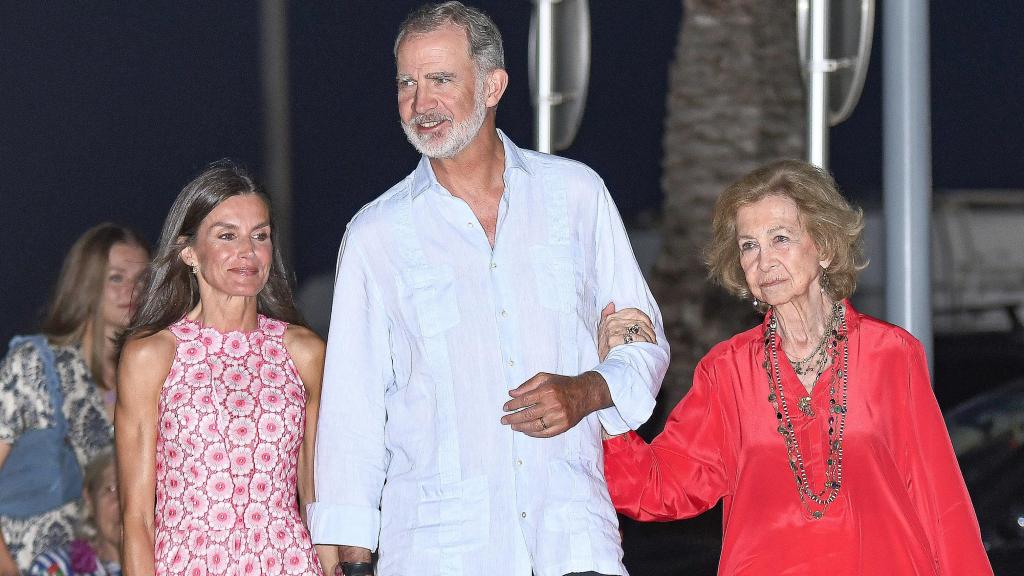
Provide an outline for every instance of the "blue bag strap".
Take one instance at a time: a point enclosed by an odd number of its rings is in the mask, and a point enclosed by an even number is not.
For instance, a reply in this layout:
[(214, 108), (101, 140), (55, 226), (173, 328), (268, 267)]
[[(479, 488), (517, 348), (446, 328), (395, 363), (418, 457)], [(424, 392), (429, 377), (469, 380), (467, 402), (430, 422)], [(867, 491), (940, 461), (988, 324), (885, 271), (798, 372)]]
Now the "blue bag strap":
[(56, 424), (56, 428), (62, 436), (66, 433), (67, 426), (63, 411), (63, 399), (58, 378), (56, 372), (53, 352), (44, 335), (33, 335), (29, 336), (16, 336), (10, 341), (9, 350), (24, 342), (30, 343), (35, 346), (43, 363), (44, 373)]

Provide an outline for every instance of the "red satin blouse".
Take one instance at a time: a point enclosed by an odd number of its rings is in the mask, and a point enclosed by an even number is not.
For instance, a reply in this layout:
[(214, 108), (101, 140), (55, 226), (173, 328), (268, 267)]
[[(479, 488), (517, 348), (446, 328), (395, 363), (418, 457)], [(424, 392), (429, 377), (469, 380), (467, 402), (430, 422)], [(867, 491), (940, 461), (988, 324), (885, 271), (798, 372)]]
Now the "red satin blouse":
[[(844, 442), (841, 491), (819, 520), (812, 520), (801, 504), (775, 413), (768, 399), (770, 389), (765, 370), (764, 324), (716, 346), (697, 365), (692, 389), (673, 411), (662, 433), (649, 446), (635, 432), (605, 441), (605, 472), (612, 500), (619, 512), (642, 521), (666, 521), (696, 516), (723, 500), (723, 544), (719, 575), (984, 575), (993, 574), (980, 538), (978, 523), (929, 382), (925, 355), (919, 342), (904, 330), (856, 312), (845, 302), (849, 347), (848, 409)], [(789, 400), (791, 415), (811, 487), (821, 490), (828, 450), (829, 385), (818, 384), (811, 395), (814, 417), (806, 416), (796, 409), (796, 398)], [(803, 392), (802, 386), (780, 349), (780, 367), (785, 391)]]

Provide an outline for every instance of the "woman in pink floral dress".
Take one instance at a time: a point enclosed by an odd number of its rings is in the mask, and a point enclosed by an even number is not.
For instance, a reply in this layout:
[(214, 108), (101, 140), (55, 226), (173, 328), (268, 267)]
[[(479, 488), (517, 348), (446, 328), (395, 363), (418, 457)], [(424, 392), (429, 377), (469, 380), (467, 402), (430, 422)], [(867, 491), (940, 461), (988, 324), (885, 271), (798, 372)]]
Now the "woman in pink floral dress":
[(211, 166), (183, 189), (172, 207), (134, 319), (125, 336), (120, 364), (115, 436), (118, 454), (124, 530), (124, 567), (126, 576), (175, 575), (323, 574), (299, 508), (313, 499), (311, 469), (324, 349), (323, 341), (300, 323), (279, 253), (271, 239), (272, 227), (268, 201), (241, 167), (222, 161)]

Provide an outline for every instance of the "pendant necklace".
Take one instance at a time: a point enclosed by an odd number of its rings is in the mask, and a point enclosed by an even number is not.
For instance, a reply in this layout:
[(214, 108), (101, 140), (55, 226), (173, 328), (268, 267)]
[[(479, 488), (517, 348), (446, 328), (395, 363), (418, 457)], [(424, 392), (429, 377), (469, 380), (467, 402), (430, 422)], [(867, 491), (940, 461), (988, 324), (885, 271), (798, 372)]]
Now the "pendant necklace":
[[(824, 372), (829, 356), (826, 347), (826, 343), (831, 341), (837, 325), (841, 308), (834, 305), (830, 317), (827, 322), (821, 338), (812, 352), (803, 359), (795, 360), (789, 360), (791, 367), (799, 377), (813, 372), (815, 376), (813, 382), (817, 382)], [(815, 417), (809, 390), (806, 395), (800, 398), (797, 406), (802, 413), (809, 417)]]
[[(809, 482), (803, 456), (792, 421), (779, 367), (778, 321), (774, 309), (768, 311), (771, 315), (765, 333), (765, 359), (762, 365), (766, 370), (769, 387), (768, 399), (775, 412), (778, 425), (777, 431), (781, 435), (786, 448), (789, 467), (794, 477), (801, 504), (808, 517), (815, 520), (822, 518), (829, 505), (838, 497), (842, 482), (843, 445), (847, 412), (848, 372), (849, 350), (845, 309), (838, 301), (833, 307), (833, 323), (826, 331), (826, 353), (832, 356), (832, 374), (829, 382), (828, 441), (824, 484), (821, 490), (815, 491)], [(798, 408), (802, 410), (804, 402), (802, 397), (798, 402)], [(810, 397), (806, 405), (810, 410)], [(840, 354), (842, 358), (841, 368), (839, 364)]]

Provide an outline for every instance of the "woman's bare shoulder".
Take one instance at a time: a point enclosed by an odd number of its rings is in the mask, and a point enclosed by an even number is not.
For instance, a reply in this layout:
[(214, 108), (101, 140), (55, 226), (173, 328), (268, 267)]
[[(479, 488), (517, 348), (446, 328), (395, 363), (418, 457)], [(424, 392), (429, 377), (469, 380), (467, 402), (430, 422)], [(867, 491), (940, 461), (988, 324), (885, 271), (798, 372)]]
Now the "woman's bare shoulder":
[(289, 325), (284, 336), (285, 345), (299, 374), (307, 391), (318, 391), (322, 377), (326, 346), (325, 342), (313, 331), (303, 326)]
[(177, 342), (175, 337), (169, 330), (165, 329), (150, 335), (130, 339), (125, 342), (122, 352), (122, 362), (127, 360), (136, 363), (145, 364), (165, 361), (169, 364), (175, 355)]
[(322, 338), (310, 329), (299, 325), (289, 325), (284, 336), (285, 345), (295, 362), (302, 360), (306, 361), (319, 359), (321, 363), (324, 356), (326, 345)]
[(177, 341), (175, 337), (170, 331), (165, 329), (150, 335), (126, 340), (121, 353), (118, 376), (119, 392), (130, 383), (132, 389), (140, 391), (147, 390), (159, 390), (171, 368), (176, 353)]

